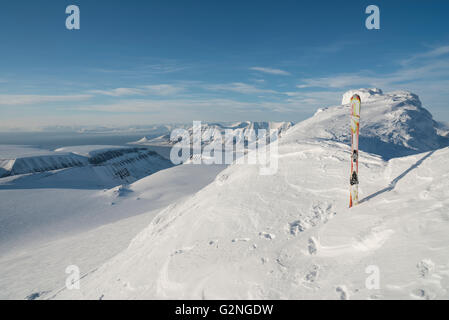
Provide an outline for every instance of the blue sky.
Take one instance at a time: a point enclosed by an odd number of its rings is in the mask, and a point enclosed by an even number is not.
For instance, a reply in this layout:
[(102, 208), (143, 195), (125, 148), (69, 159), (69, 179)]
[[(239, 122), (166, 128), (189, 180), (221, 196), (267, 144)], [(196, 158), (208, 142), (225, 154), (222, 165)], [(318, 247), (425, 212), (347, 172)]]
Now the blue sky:
[[(146, 1), (136, 0), (58, 1), (43, 0), (39, 1), (4, 1), (0, 7), (0, 110), (0, 130), (32, 129), (55, 125), (95, 125), (120, 126), (169, 122), (254, 120), (299, 121), (313, 114), (317, 108), (340, 103), (342, 94), (349, 88), (379, 87), (385, 91), (405, 89), (419, 94), (424, 104), (438, 120), (449, 121), (449, 2), (445, 0), (423, 1), (262, 1)], [(78, 5), (81, 12), (81, 29), (69, 31), (65, 27), (65, 7), (72, 4)], [(381, 9), (381, 30), (365, 29), (365, 8), (372, 3)]]

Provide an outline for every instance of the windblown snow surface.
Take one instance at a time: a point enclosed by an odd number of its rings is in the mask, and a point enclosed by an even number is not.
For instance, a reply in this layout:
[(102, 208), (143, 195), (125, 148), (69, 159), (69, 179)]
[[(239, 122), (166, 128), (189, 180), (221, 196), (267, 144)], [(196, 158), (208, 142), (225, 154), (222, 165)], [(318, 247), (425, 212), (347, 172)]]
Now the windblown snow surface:
[[(319, 110), (315, 116), (291, 128), (279, 143), (278, 170), (274, 175), (262, 176), (257, 165), (232, 165), (218, 175), (214, 182), (195, 194), (160, 211), (147, 227), (132, 240), (128, 248), (82, 279), (80, 290), (62, 290), (52, 298), (89, 299), (180, 299), (449, 299), (449, 151), (446, 140), (437, 134), (437, 125), (416, 95), (406, 92), (383, 93), (377, 89), (361, 89), (345, 94), (343, 105)], [(348, 210), (349, 151), (348, 140), (350, 109), (346, 98), (356, 92), (362, 96), (361, 147), (360, 160), (361, 204)]]

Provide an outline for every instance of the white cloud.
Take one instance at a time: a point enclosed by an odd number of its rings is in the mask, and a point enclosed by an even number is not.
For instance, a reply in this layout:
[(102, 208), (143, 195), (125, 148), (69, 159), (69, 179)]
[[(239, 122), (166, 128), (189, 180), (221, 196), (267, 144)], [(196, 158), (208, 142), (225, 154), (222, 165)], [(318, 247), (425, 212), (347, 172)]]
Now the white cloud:
[(144, 75), (167, 74), (182, 71), (192, 67), (189, 65), (181, 65), (175, 61), (171, 62), (165, 63), (141, 64), (130, 67), (124, 69), (104, 68), (92, 68), (87, 70), (100, 73), (118, 74), (129, 77), (140, 77)]
[(270, 89), (265, 89), (259, 88), (253, 85), (243, 83), (239, 82), (235, 82), (233, 83), (225, 84), (207, 85), (203, 87), (207, 90), (214, 91), (228, 91), (240, 93), (245, 94), (254, 94), (267, 93), (274, 94), (279, 93), (275, 91)]
[[(372, 86), (386, 89), (401, 86), (405, 87), (409, 84), (418, 81), (427, 80), (426, 87), (430, 87), (434, 84), (443, 80), (449, 78), (449, 60), (441, 58), (442, 59), (434, 59), (430, 61), (418, 61), (417, 59), (413, 65), (405, 65), (401, 67), (396, 71), (388, 73), (382, 74), (375, 73), (371, 71), (365, 71), (357, 73), (343, 74), (339, 74), (327, 77), (313, 78), (304, 79), (301, 84), (297, 85), (297, 88), (301, 89), (313, 87), (330, 88), (337, 88), (341, 89), (349, 87), (353, 87)], [(443, 50), (438, 52), (443, 52)]]
[(160, 84), (158, 85), (151, 85), (143, 86), (144, 89), (149, 93), (163, 96), (172, 95), (179, 93), (183, 91), (184, 91), (184, 87), (177, 86), (166, 84)]
[(257, 71), (269, 74), (276, 75), (282, 75), (286, 76), (291, 74), (290, 73), (286, 71), (279, 69), (270, 68), (264, 67), (253, 67), (249, 70)]
[[(0, 106), (30, 105), (57, 102), (82, 101), (76, 107), (65, 107), (79, 111), (62, 115), (60, 121), (83, 123), (101, 123), (108, 121), (115, 124), (122, 124), (125, 120), (129, 123), (164, 122), (197, 119), (209, 120), (276, 119), (297, 119), (298, 115), (310, 114), (319, 107), (339, 104), (344, 89), (364, 87), (380, 87), (386, 91), (400, 89), (412, 90), (424, 97), (423, 102), (439, 108), (441, 114), (447, 114), (447, 99), (449, 95), (449, 58), (449, 46), (442, 46), (428, 51), (412, 55), (407, 59), (397, 62), (397, 69), (392, 72), (382, 73), (373, 67), (369, 70), (350, 73), (341, 73), (328, 76), (304, 78), (293, 90), (286, 82), (278, 83), (276, 87), (268, 87), (269, 82), (263, 83), (262, 74), (256, 75), (246, 83), (242, 82), (235, 82), (220, 84), (209, 84), (198, 81), (177, 81), (173, 84), (138, 85), (134, 87), (125, 87), (90, 91), (86, 94), (68, 95), (0, 95)], [(15, 106), (12, 113), (0, 120), (2, 126), (9, 125), (48, 123), (57, 117), (50, 112), (46, 111), (39, 115), (27, 115)], [(287, 71), (271, 68), (253, 67), (251, 70), (273, 75), (290, 75)], [(109, 104), (110, 99), (101, 99), (100, 95), (117, 98)], [(242, 98), (231, 93), (236, 93), (248, 95)], [(102, 112), (100, 116), (93, 115), (92, 111)], [(150, 66), (151, 71), (159, 68), (156, 66)], [(83, 101), (95, 97), (99, 99), (90, 101)], [(145, 83), (143, 79), (136, 83)], [(287, 80), (294, 78), (281, 78)]]
[(442, 46), (436, 47), (426, 52), (422, 53), (416, 54), (408, 58), (401, 61), (401, 65), (407, 65), (411, 63), (421, 59), (427, 59), (436, 58), (446, 54), (449, 54), (449, 45), (446, 45)]
[(85, 94), (73, 95), (18, 95), (0, 94), (0, 105), (4, 106), (19, 105), (29, 105), (42, 103), (57, 102), (79, 101), (88, 99), (93, 96)]
[(314, 87), (331, 88), (342, 88), (352, 86), (359, 86), (364, 85), (370, 83), (377, 82), (378, 79), (374, 77), (358, 75), (359, 74), (340, 74), (333, 76), (328, 77), (314, 78), (304, 79), (302, 84), (298, 85), (297, 84), (297, 88), (303, 89), (304, 88)]
[(183, 91), (185, 88), (167, 84), (160, 84), (156, 85), (146, 85), (133, 88), (118, 88), (107, 90), (92, 90), (89, 92), (96, 94), (111, 96), (118, 97), (124, 96), (141, 95), (158, 95), (163, 96), (176, 94)]
[(319, 91), (303, 93), (299, 92), (295, 93), (290, 93), (286, 99), (248, 102), (232, 99), (208, 98), (186, 99), (164, 99), (166, 100), (152, 99), (121, 100), (113, 103), (105, 103), (79, 106), (77, 109), (81, 111), (90, 111), (103, 112), (106, 114), (151, 114), (152, 117), (170, 117), (174, 116), (188, 118), (196, 117), (203, 120), (206, 115), (211, 115), (216, 120), (217, 115), (228, 117), (239, 114), (245, 114), (262, 115), (265, 119), (269, 119), (274, 115), (287, 114), (309, 114), (318, 108), (327, 106), (332, 104), (337, 106), (341, 99), (341, 92), (337, 91)]
[(122, 100), (114, 103), (104, 104), (97, 104), (78, 107), (79, 110), (90, 111), (99, 111), (117, 113), (117, 112), (134, 113), (150, 113), (171, 112), (175, 110), (194, 111), (208, 109), (208, 110), (226, 108), (226, 110), (233, 110), (253, 108), (258, 108), (258, 103), (250, 103), (229, 99), (173, 99), (165, 100), (143, 99), (139, 99), (137, 100)]
[(134, 88), (114, 88), (116, 89), (104, 90), (91, 90), (90, 92), (94, 94), (97, 94), (111, 96), (117, 97), (122, 96), (137, 95), (141, 95), (143, 94), (142, 90)]

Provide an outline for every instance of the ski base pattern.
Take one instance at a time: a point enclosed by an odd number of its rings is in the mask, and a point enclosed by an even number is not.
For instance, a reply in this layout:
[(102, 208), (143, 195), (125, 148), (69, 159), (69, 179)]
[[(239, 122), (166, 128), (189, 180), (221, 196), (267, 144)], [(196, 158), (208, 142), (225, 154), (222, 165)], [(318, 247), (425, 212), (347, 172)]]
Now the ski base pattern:
[(351, 99), (351, 163), (350, 186), (350, 203), (349, 207), (352, 207), (358, 204), (358, 190), (359, 180), (358, 173), (359, 145), (359, 132), (360, 122), (361, 104), (361, 100), (360, 96), (356, 94)]

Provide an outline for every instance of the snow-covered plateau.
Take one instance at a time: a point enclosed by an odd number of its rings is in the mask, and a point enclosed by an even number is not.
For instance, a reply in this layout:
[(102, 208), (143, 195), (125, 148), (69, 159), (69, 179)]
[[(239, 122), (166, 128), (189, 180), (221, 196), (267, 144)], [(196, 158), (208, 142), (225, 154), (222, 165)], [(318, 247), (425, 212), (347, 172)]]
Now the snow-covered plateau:
[[(385, 93), (378, 89), (359, 89), (345, 93), (342, 105), (319, 109), (314, 116), (288, 129), (279, 141), (277, 158), (278, 170), (272, 175), (260, 175), (259, 165), (234, 164), (227, 167), (185, 164), (165, 169), (129, 184), (106, 189), (63, 187), (64, 183), (46, 186), (43, 172), (0, 178), (0, 238), (9, 244), (0, 247), (0, 294), (2, 298), (77, 299), (449, 299), (449, 155), (447, 126), (435, 121), (416, 95), (405, 91)], [(362, 97), (360, 152), (360, 205), (349, 209), (350, 128), (348, 99), (356, 92)], [(79, 265), (82, 274), (79, 291), (65, 288), (67, 265)], [(41, 218), (66, 232), (62, 234), (45, 237), (45, 228), (39, 226)], [(62, 149), (55, 152), (89, 158), (95, 156), (88, 150)], [(62, 219), (59, 214), (82, 217), (82, 222), (67, 217)], [(50, 171), (50, 179), (61, 171)]]

